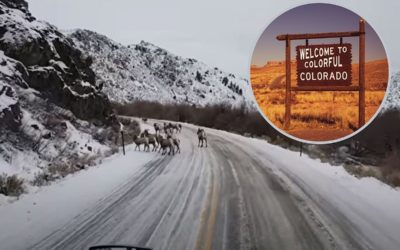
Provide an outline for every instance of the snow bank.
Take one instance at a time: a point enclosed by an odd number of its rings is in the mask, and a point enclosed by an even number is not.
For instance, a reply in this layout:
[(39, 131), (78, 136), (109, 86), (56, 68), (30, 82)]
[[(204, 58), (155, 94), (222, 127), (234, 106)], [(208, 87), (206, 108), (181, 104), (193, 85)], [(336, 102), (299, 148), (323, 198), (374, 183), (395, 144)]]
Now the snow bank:
[[(126, 156), (122, 156), (120, 152), (104, 160), (103, 163), (96, 167), (92, 167), (68, 176), (54, 185), (39, 188), (33, 193), (22, 195), (19, 201), (9, 204), (5, 201), (4, 196), (0, 195), (0, 215), (0, 224), (8, 227), (0, 227), (0, 240), (2, 249), (22, 249), (33, 242), (37, 241), (47, 233), (53, 232), (59, 228), (53, 227), (65, 224), (75, 216), (94, 205), (100, 199), (117, 188), (138, 171), (139, 167), (143, 165), (154, 158), (154, 154), (138, 152), (133, 151), (133, 146), (128, 146)], [(11, 242), (19, 245), (6, 245)], [(36, 190), (31, 186), (31, 192)], [(42, 213), (44, 208), (47, 213)], [(27, 228), (31, 230), (23, 230)]]

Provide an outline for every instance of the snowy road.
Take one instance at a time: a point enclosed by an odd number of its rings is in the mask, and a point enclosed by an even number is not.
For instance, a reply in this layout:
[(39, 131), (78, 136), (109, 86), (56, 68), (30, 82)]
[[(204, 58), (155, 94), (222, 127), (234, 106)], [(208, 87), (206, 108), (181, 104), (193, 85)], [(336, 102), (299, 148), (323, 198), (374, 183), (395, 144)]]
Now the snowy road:
[(182, 141), (182, 153), (173, 157), (157, 155), (126, 178), (122, 184), (92, 205), (70, 219), (68, 223), (60, 224), (45, 237), (33, 237), (29, 249), (84, 249), (90, 245), (106, 243), (133, 244), (153, 247), (155, 249), (398, 249), (400, 240), (396, 235), (400, 228), (400, 220), (390, 216), (399, 212), (399, 192), (373, 180), (361, 181), (334, 167), (324, 165), (303, 156), (270, 145), (260, 140), (250, 139), (220, 131), (208, 130), (209, 148), (197, 148), (197, 140), (194, 127), (185, 126), (180, 136)]

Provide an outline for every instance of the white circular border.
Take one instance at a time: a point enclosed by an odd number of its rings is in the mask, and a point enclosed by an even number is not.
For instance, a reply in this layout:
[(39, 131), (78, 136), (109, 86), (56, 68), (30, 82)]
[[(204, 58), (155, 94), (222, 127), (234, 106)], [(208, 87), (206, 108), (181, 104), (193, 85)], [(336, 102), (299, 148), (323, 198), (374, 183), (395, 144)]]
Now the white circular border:
[(248, 65), (248, 77), (253, 96), (253, 100), (255, 103), (258, 111), (267, 122), (276, 130), (283, 135), (295, 141), (307, 144), (320, 145), (324, 145), (331, 144), (343, 141), (348, 139), (356, 135), (362, 131), (374, 121), (379, 114), (380, 114), (384, 104), (386, 103), (392, 82), (391, 79), (392, 74), (391, 70), (391, 66), (390, 57), (387, 52), (385, 44), (380, 35), (376, 31), (376, 30), (368, 21), (364, 19), (371, 27), (374, 30), (383, 46), (388, 64), (388, 73), (387, 86), (384, 97), (381, 102), (379, 107), (376, 111), (374, 115), (360, 128), (346, 136), (334, 140), (320, 141), (315, 141), (302, 139), (289, 134), (285, 131), (277, 127), (262, 111), (257, 101), (254, 93), (252, 84), (251, 79), (251, 64), (255, 48), (259, 40), (262, 35), (272, 22), (273, 22), (282, 15), (289, 11), (302, 6), (316, 4), (324, 4), (337, 6), (345, 9), (354, 13), (354, 14), (363, 18), (362, 16), (357, 14), (356, 12), (349, 8), (335, 3), (325, 2), (313, 2), (309, 3), (301, 4), (293, 7), (288, 7), (286, 10), (275, 17), (262, 29), (262, 31), (256, 40), (255, 44), (251, 53)]

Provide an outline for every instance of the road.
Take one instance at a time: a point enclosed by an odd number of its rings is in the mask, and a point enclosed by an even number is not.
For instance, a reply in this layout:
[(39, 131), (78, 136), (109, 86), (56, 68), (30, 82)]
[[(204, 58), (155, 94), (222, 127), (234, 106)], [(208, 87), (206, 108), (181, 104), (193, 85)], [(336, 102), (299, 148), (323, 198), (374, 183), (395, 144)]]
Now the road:
[(283, 88), (284, 86), (285, 85), (281, 82), (285, 79), (286, 75), (281, 75), (277, 77), (271, 82), (271, 83), (269, 87), (272, 88)]
[[(58, 230), (32, 245), (29, 249), (84, 249), (89, 246), (104, 243), (133, 244), (152, 247), (156, 249), (372, 249), (376, 247), (360, 227), (348, 220), (334, 201), (320, 196), (298, 178), (286, 172), (286, 179), (279, 177), (272, 168), (275, 163), (271, 159), (269, 153), (252, 144), (239, 141), (235, 137), (213, 130), (207, 130), (209, 143), (208, 148), (198, 148), (195, 127), (185, 125), (180, 135), (182, 143), (182, 153), (174, 156), (157, 156), (116, 190), (107, 195), (92, 207), (83, 212)], [(398, 239), (390, 239), (389, 248), (398, 243)], [(383, 235), (381, 242), (388, 242)], [(293, 184), (298, 188), (292, 189)], [(292, 182), (290, 187), (287, 182)]]

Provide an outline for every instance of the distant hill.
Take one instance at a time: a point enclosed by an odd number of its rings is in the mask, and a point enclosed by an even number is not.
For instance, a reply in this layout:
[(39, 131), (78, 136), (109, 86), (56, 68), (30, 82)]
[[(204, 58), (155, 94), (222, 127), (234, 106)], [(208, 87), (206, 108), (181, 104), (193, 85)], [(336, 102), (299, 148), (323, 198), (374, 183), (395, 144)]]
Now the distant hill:
[(249, 108), (253, 106), (251, 89), (247, 80), (229, 73), (226, 73), (215, 67), (210, 67), (194, 59), (180, 57), (143, 40), (140, 44), (125, 46), (116, 42), (105, 36), (89, 30), (77, 30), (69, 33), (68, 37), (74, 41), (86, 55), (93, 58), (93, 69), (96, 74), (96, 86), (101, 86), (102, 90), (112, 101), (120, 103), (127, 103), (135, 100), (156, 101), (163, 103), (181, 103), (202, 106), (209, 104), (215, 104), (224, 103), (235, 106), (245, 105)]

